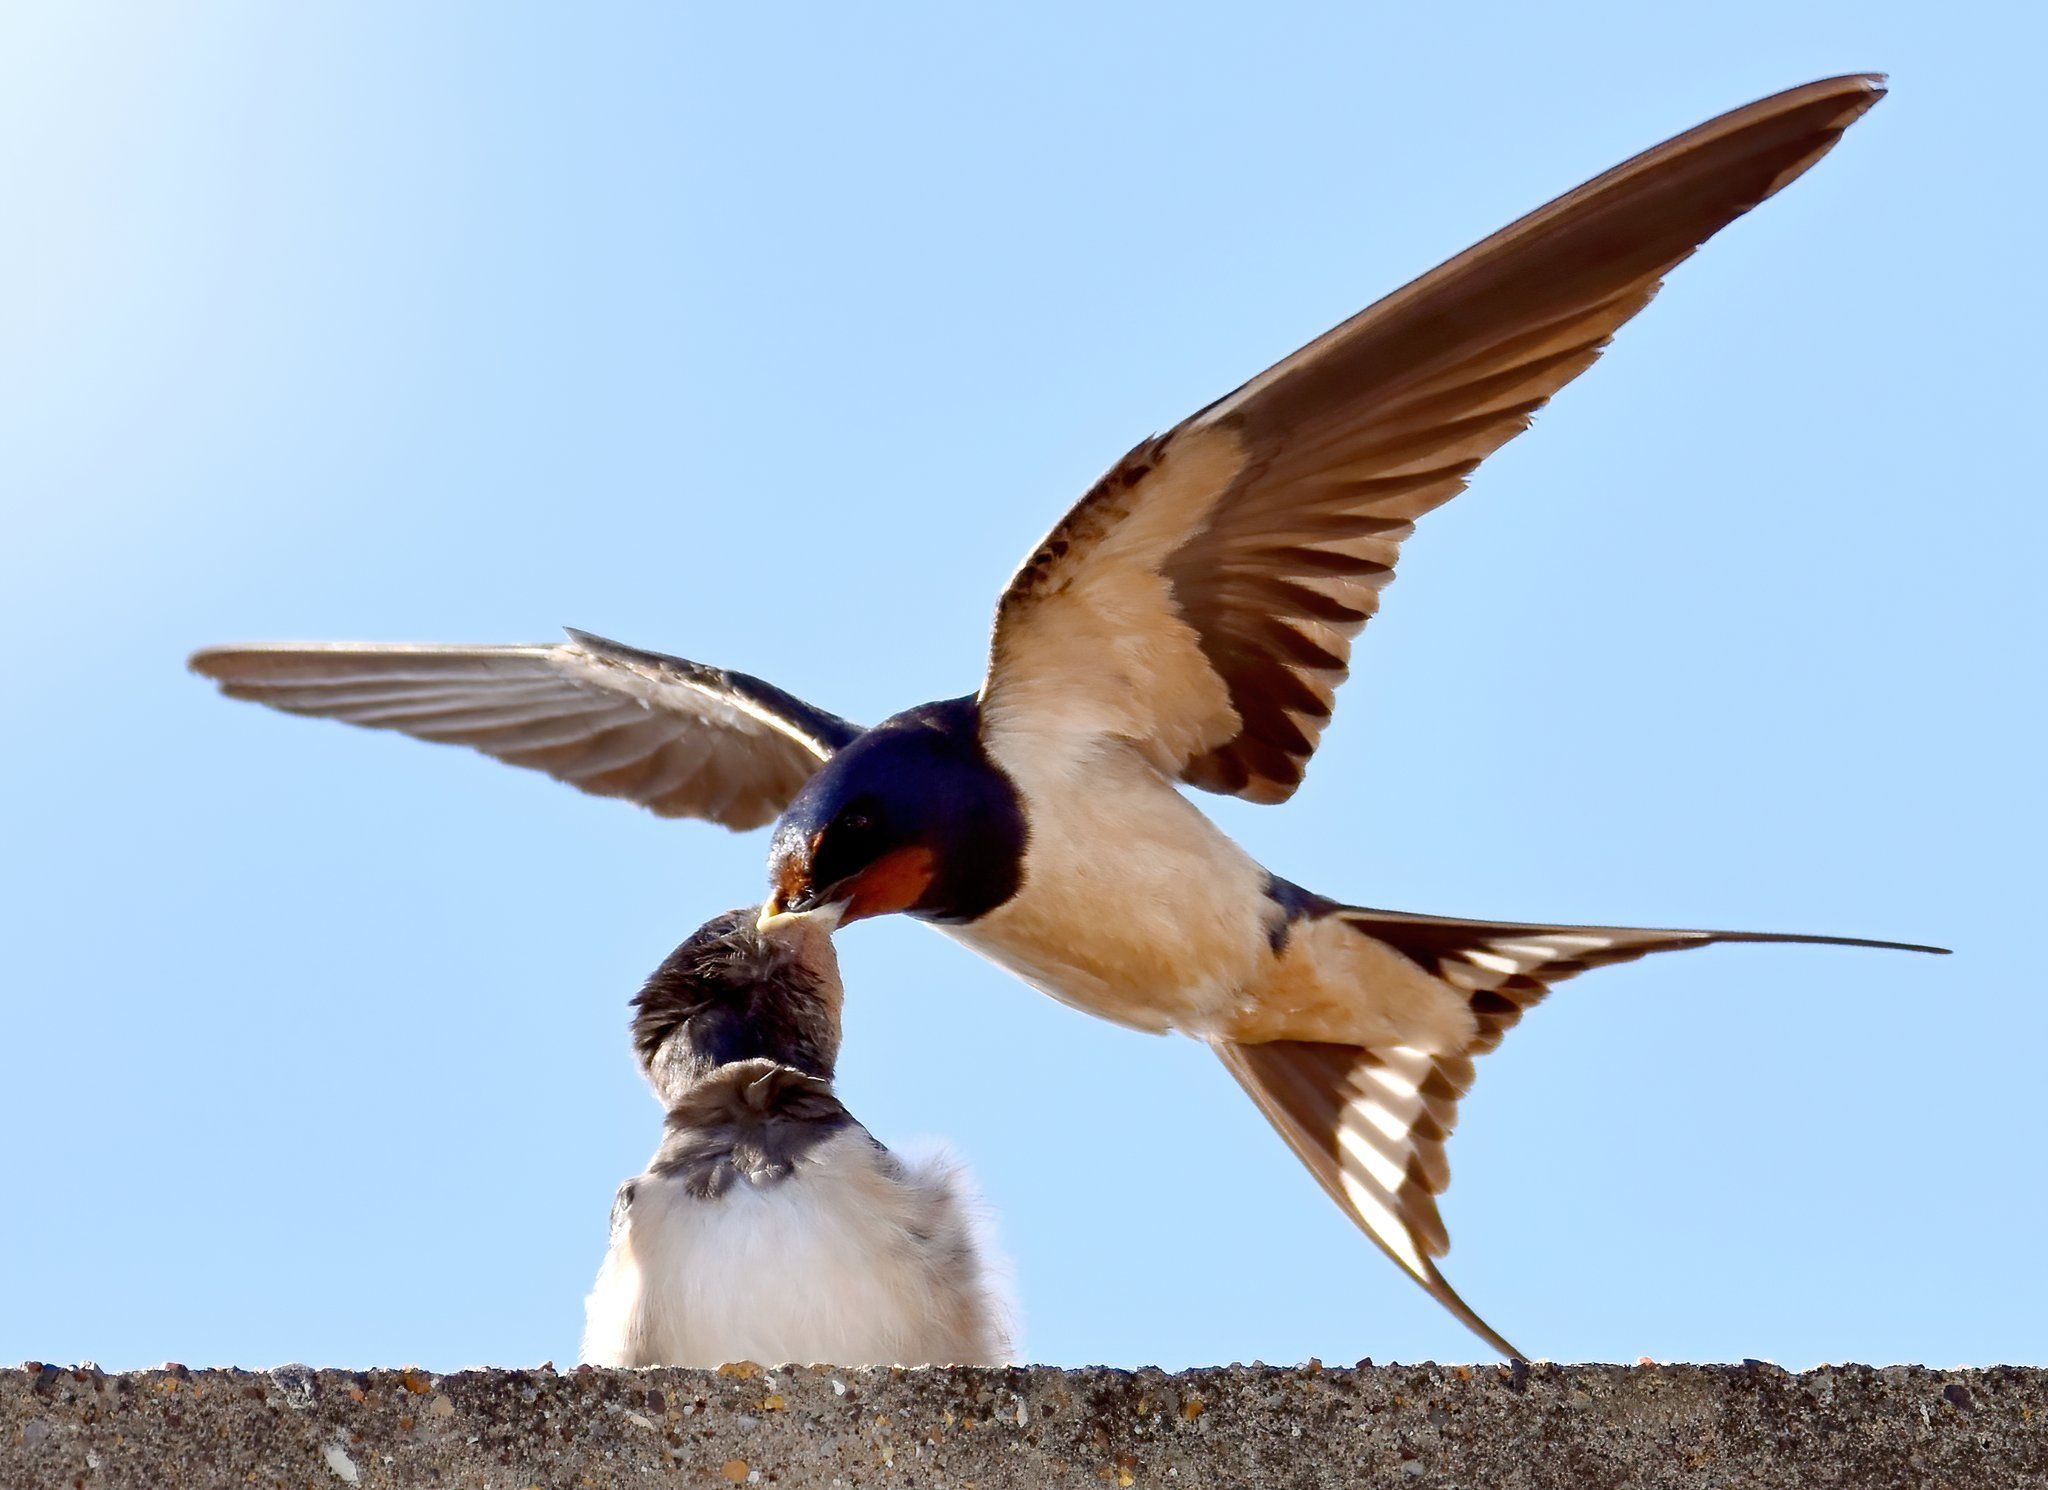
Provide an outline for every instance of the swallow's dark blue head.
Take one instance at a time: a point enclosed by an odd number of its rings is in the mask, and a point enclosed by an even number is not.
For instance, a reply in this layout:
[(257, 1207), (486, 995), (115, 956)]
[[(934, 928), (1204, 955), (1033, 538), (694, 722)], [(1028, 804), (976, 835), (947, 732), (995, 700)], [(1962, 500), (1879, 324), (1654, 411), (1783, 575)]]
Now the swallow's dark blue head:
[(1009, 899), (1020, 882), (1025, 828), (1020, 802), (1010, 781), (988, 758), (979, 742), (977, 702), (970, 697), (911, 709), (866, 732), (831, 758), (796, 796), (775, 827), (769, 862), (770, 893), (765, 915), (842, 907), (844, 921), (899, 911), (942, 923), (974, 920)]

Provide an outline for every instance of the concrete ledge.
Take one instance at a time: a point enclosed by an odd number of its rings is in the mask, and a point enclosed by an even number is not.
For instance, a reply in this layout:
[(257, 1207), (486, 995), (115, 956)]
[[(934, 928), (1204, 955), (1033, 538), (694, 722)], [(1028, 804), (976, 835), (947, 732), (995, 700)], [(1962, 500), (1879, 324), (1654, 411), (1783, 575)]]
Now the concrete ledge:
[(691, 1485), (1056, 1487), (1060, 1486), (1343, 1487), (1735, 1487), (2048, 1486), (2048, 1369), (1826, 1368), (1796, 1375), (1769, 1366), (1224, 1368), (1192, 1371), (790, 1369), (507, 1371), (160, 1370), (122, 1374), (34, 1365), (0, 1372), (0, 1485), (9, 1490), (241, 1486), (576, 1487)]

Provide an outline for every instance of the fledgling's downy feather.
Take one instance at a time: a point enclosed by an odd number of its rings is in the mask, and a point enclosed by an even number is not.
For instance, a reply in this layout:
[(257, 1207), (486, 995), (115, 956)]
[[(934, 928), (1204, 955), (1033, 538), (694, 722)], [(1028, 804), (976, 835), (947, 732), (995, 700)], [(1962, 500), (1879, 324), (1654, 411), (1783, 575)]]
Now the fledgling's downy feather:
[(636, 1001), (635, 1046), (643, 1070), (667, 1109), (663, 1140), (645, 1172), (622, 1186), (614, 1209), (610, 1247), (587, 1303), (583, 1359), (591, 1364), (713, 1366), (737, 1360), (841, 1364), (997, 1364), (1009, 1358), (1008, 1312), (992, 1276), (975, 1200), (956, 1163), (943, 1156), (910, 1161), (884, 1148), (843, 1108), (830, 1084), (838, 1045), (839, 977), (827, 932), (803, 922), (764, 936), (746, 910), (711, 921), (663, 964)]

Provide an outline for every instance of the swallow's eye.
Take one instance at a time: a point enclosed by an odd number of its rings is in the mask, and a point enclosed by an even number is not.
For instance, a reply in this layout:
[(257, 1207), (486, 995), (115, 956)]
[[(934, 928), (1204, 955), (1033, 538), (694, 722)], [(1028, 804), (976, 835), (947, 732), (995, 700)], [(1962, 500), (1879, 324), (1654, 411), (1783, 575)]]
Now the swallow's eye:
[(863, 834), (871, 830), (874, 825), (873, 817), (865, 810), (856, 809), (848, 812), (839, 819), (838, 826), (842, 833), (853, 834)]

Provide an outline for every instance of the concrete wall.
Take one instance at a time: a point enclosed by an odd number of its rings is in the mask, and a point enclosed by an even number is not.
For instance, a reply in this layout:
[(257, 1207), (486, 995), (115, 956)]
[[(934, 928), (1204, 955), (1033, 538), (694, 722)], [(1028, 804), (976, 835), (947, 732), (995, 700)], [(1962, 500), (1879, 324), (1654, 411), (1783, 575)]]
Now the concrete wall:
[(1771, 1487), (2048, 1486), (2048, 1370), (1840, 1367), (1793, 1375), (1769, 1366), (1224, 1368), (1169, 1375), (1157, 1371), (725, 1369), (719, 1372), (519, 1371), (188, 1371), (181, 1367), (119, 1375), (35, 1365), (0, 1372), (0, 1487), (386, 1487), (840, 1486), (1075, 1487), (1123, 1486), (1434, 1487)]

